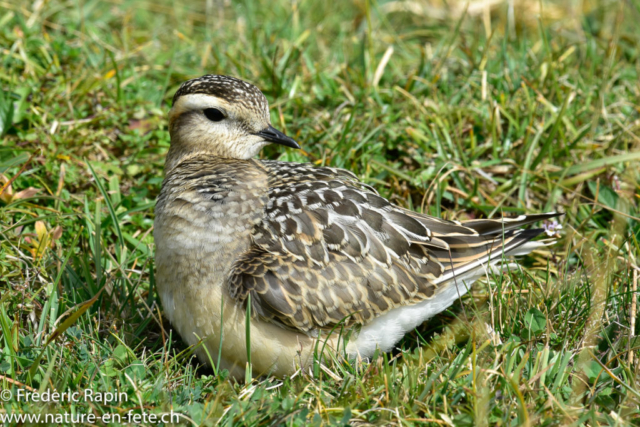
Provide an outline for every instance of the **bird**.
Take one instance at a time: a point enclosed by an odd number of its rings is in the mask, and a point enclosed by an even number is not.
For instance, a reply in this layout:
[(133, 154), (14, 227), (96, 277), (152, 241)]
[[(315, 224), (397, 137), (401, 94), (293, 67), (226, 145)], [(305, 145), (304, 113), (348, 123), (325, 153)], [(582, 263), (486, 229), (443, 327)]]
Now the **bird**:
[(444, 310), (466, 293), (475, 281), (495, 271), (519, 268), (513, 258), (554, 242), (549, 239), (532, 240), (545, 229), (526, 229), (521, 226), (556, 217), (556, 212), (500, 218), (453, 221), (416, 212), (393, 204), (350, 171), (333, 167), (255, 158), (265, 145), (276, 144), (298, 150), (298, 142), (272, 126), (267, 98), (256, 86), (240, 79), (222, 75), (206, 75), (184, 82), (175, 93), (168, 117), (170, 144), (165, 161), (165, 176), (155, 207), (154, 232), (157, 291), (166, 317), (202, 363), (228, 370), (231, 376), (242, 379), (250, 367), (252, 375), (285, 377), (310, 367), (318, 357), (318, 346), (339, 352), (348, 358), (370, 359), (376, 351), (390, 352), (406, 333)]

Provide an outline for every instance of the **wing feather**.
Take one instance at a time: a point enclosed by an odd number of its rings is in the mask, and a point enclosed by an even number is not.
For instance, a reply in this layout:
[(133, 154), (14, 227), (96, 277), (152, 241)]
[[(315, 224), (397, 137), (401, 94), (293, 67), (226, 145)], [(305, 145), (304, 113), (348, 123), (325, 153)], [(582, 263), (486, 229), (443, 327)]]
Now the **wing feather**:
[(478, 267), (520, 247), (539, 234), (542, 230), (516, 230), (522, 225), (552, 216), (547, 214), (498, 220), (475, 220), (462, 223), (422, 215), (393, 205), (361, 182), (350, 172), (334, 168), (317, 168), (310, 165), (263, 160), (262, 165), (269, 178), (269, 194), (262, 222), (255, 226), (252, 248), (237, 261), (229, 278), (231, 296), (242, 302), (250, 292), (253, 314), (284, 327), (306, 332), (333, 327), (347, 317), (346, 324), (365, 324), (394, 308), (422, 301), (431, 297), (457, 275)]

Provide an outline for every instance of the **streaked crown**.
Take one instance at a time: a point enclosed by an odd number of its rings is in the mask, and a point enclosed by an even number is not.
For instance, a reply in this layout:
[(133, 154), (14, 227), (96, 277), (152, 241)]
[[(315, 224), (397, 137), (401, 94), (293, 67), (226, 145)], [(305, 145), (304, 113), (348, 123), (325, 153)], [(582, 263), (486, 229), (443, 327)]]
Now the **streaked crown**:
[(204, 75), (204, 76), (186, 81), (180, 87), (173, 96), (172, 104), (175, 105), (178, 99), (182, 96), (190, 94), (202, 94), (214, 96), (223, 100), (231, 104), (240, 104), (243, 108), (256, 109), (263, 111), (268, 111), (268, 101), (262, 92), (255, 86), (247, 82), (233, 77), (222, 75)]

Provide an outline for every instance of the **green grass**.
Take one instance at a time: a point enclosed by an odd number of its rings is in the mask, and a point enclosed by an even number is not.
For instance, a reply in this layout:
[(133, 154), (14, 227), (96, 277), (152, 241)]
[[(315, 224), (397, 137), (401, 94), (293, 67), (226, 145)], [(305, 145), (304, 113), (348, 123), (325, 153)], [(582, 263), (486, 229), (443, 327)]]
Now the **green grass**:
[[(0, 0), (0, 186), (0, 389), (124, 392), (127, 401), (47, 404), (7, 401), (0, 414), (31, 413), (121, 414), (179, 412), (185, 425), (386, 425), (627, 425), (640, 423), (640, 340), (631, 329), (640, 252), (640, 5), (639, 1), (516, 2), (512, 11), (506, 1), (493, 6), (489, 19), (477, 1), (467, 9), (456, 1), (411, 2), (413, 9), (398, 10), (398, 2), (360, 1), (189, 2), (112, 0), (21, 2)], [(522, 259), (526, 269), (478, 283), (470, 296), (404, 338), (398, 350), (361, 363), (333, 362), (291, 379), (258, 378), (240, 385), (217, 370), (202, 367), (164, 319), (154, 285), (153, 205), (161, 185), (163, 161), (169, 144), (166, 119), (172, 94), (182, 81), (207, 73), (229, 74), (254, 82), (270, 99), (273, 125), (302, 142), (303, 151), (267, 147), (262, 156), (349, 168), (398, 205), (455, 219), (561, 210), (563, 229), (557, 245)]]

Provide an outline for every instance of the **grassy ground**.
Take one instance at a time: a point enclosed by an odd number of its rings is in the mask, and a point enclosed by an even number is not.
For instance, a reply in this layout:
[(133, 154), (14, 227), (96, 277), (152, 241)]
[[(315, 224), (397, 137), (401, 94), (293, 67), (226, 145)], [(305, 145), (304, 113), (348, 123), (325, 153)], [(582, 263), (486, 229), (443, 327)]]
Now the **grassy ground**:
[[(640, 423), (640, 341), (633, 331), (640, 245), (640, 37), (639, 1), (505, 2), (473, 2), (467, 9), (459, 2), (305, 1), (236, 2), (213, 0), (185, 6), (189, 2), (110, 0), (50, 0), (27, 2), (0, 0), (0, 336), (0, 389), (12, 391), (0, 414), (159, 414), (173, 409), (186, 425), (368, 425), (627, 425)], [(182, 80), (208, 73), (222, 73), (248, 79), (263, 89), (271, 103), (273, 124), (302, 142), (303, 151), (264, 150), (263, 157), (347, 167), (399, 205), (458, 219), (557, 210), (565, 212), (559, 244), (522, 259), (526, 269), (479, 283), (463, 301), (406, 337), (397, 351), (365, 363), (334, 362), (286, 380), (258, 378), (243, 385), (227, 378), (226, 373), (201, 367), (164, 319), (154, 287), (153, 205), (161, 184), (163, 162), (169, 143), (166, 118), (171, 96)], [(119, 402), (40, 403), (17, 401), (18, 390), (46, 391), (122, 392)]]

